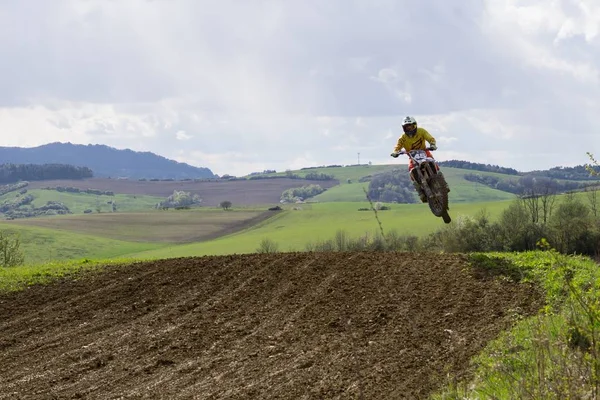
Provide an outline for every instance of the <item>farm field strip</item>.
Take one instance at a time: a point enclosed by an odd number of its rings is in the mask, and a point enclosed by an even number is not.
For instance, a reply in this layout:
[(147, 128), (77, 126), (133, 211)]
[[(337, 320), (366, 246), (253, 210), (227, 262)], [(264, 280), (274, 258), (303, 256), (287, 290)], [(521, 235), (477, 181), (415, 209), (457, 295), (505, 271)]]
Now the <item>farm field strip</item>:
[(269, 211), (234, 211), (214, 210), (206, 211), (184, 210), (161, 211), (132, 213), (108, 213), (38, 218), (19, 219), (5, 222), (9, 226), (30, 226), (46, 228), (125, 241), (139, 242), (183, 243), (206, 240), (249, 227), (266, 219), (274, 214)]
[(197, 194), (202, 200), (202, 206), (217, 207), (222, 201), (231, 201), (233, 206), (244, 205), (277, 204), (283, 191), (287, 189), (312, 184), (318, 184), (325, 188), (333, 187), (338, 183), (336, 180), (322, 181), (283, 178), (275, 179), (224, 181), (147, 181), (125, 180), (102, 178), (92, 178), (81, 180), (31, 181), (27, 189), (39, 189), (45, 187), (68, 186), (83, 189), (94, 189), (122, 194), (139, 195), (144, 195), (165, 198), (170, 195), (176, 190)]

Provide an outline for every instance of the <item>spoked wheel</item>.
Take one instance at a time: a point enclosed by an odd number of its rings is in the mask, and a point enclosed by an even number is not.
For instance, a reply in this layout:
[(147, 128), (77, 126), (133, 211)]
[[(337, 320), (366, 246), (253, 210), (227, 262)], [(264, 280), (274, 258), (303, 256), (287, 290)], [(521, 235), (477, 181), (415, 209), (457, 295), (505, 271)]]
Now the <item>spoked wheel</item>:
[(442, 176), (435, 175), (430, 178), (429, 185), (433, 195), (428, 199), (428, 203), (431, 211), (435, 216), (443, 218), (445, 223), (449, 223), (451, 221), (450, 217), (447, 212), (448, 208), (448, 198), (445, 184)]
[(432, 197), (428, 198), (428, 202), (431, 212), (437, 217), (441, 217), (445, 211), (445, 209), (443, 205), (443, 199), (440, 199), (439, 195), (435, 193)]

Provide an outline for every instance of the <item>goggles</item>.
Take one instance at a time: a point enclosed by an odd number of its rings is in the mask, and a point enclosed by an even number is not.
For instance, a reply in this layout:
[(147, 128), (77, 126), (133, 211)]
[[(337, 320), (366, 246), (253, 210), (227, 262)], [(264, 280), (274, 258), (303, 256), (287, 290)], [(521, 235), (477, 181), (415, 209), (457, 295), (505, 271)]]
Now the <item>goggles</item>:
[(403, 128), (404, 132), (411, 132), (415, 130), (417, 126), (417, 125), (413, 123), (414, 124), (409, 124), (403, 125)]

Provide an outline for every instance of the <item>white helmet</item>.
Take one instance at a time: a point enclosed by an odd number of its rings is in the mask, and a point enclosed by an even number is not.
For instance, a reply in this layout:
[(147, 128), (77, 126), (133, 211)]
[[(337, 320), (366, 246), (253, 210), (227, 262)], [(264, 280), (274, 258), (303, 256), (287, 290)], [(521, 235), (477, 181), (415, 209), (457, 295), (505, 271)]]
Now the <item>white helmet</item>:
[(417, 123), (416, 119), (410, 116), (406, 116), (403, 120), (402, 125), (404, 132), (410, 137), (414, 136), (416, 134), (417, 130)]

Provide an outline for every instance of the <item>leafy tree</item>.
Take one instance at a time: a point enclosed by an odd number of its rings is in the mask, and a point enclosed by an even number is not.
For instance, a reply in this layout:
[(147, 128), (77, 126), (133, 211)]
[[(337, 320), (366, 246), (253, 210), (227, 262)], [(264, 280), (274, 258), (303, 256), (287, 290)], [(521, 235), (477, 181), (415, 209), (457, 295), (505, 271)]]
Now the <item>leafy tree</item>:
[(219, 206), (225, 210), (229, 210), (232, 206), (232, 202), (230, 201), (222, 201)]
[(192, 194), (188, 192), (174, 190), (173, 194), (169, 196), (166, 200), (157, 204), (157, 208), (184, 208), (200, 204), (203, 200), (196, 194)]
[(512, 203), (503, 211), (498, 220), (497, 239), (499, 242), (499, 246), (502, 250), (511, 251), (517, 251), (534, 250), (536, 247), (536, 243), (544, 234), (541, 226), (531, 222), (529, 211), (526, 206), (522, 201), (518, 199)]
[(555, 217), (552, 222), (554, 243), (552, 243), (557, 250), (563, 253), (572, 253), (581, 250), (578, 245), (581, 245), (587, 233), (591, 227), (591, 221), (589, 217), (589, 209), (577, 198), (572, 195), (567, 195), (566, 199), (557, 208)]

